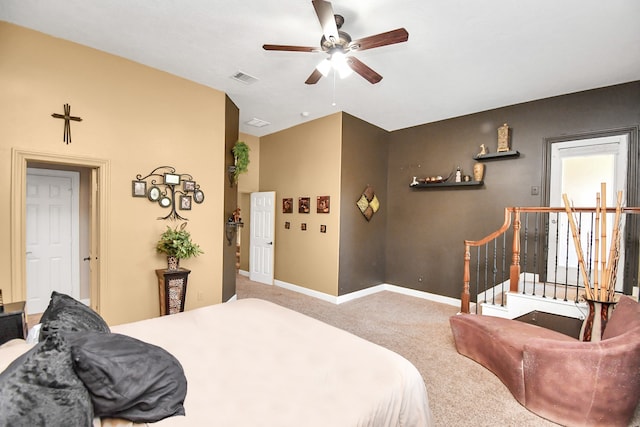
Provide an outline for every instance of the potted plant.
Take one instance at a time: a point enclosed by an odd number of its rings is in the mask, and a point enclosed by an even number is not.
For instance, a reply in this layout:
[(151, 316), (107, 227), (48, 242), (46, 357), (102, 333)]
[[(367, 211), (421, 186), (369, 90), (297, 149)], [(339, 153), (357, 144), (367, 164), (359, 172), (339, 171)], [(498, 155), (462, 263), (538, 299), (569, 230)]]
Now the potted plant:
[(167, 255), (168, 267), (169, 270), (177, 270), (179, 267), (179, 260), (197, 256), (203, 253), (199, 245), (193, 243), (189, 232), (185, 230), (187, 223), (185, 222), (175, 228), (169, 227), (162, 233), (159, 240), (156, 245), (156, 249), (158, 253), (163, 253)]
[(249, 154), (250, 148), (245, 142), (241, 141), (237, 141), (232, 149), (234, 157), (235, 163), (235, 169), (233, 170), (234, 176), (234, 182), (237, 182), (238, 176), (242, 173), (246, 173), (248, 170), (248, 166), (250, 162), (249, 158)]

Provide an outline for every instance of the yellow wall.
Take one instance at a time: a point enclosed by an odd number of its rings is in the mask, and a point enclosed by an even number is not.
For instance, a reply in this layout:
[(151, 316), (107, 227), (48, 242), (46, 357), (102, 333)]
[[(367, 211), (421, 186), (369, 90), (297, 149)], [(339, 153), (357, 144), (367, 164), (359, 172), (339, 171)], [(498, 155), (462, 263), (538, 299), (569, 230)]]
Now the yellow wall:
[[(275, 279), (335, 296), (338, 296), (338, 267), (340, 224), (340, 198), (342, 123), (342, 113), (338, 113), (260, 138), (260, 191), (276, 191), (275, 245)], [(316, 214), (316, 196), (331, 196), (330, 214)], [(297, 203), (298, 197), (311, 197), (311, 214), (298, 214)], [(294, 198), (294, 214), (282, 214), (282, 201), (283, 197)], [(327, 233), (320, 233), (320, 225), (327, 225)], [(285, 220), (291, 223), (289, 231), (284, 228)], [(307, 231), (301, 231), (301, 223), (307, 223)]]
[[(108, 54), (6, 23), (0, 22), (0, 187), (0, 251), (0, 284), (6, 301), (12, 301), (10, 281), (10, 222), (11, 148), (60, 155), (88, 157), (109, 161), (110, 179), (102, 190), (108, 193), (106, 228), (108, 240), (103, 258), (107, 263), (107, 283), (102, 284), (100, 312), (111, 325), (158, 315), (158, 292), (154, 270), (166, 267), (166, 260), (153, 249), (157, 238), (169, 222), (155, 219), (166, 211), (145, 199), (131, 197), (131, 182), (137, 174), (145, 175), (159, 165), (172, 165), (181, 173), (190, 173), (200, 185), (206, 196), (203, 205), (195, 205), (186, 215), (189, 220), (188, 230), (206, 253), (195, 259), (183, 260), (182, 265), (192, 270), (186, 305), (188, 309), (221, 301), (221, 292), (223, 229), (209, 224), (222, 224), (224, 220), (222, 207), (224, 175), (225, 95), (220, 92)], [(71, 123), (72, 144), (66, 145), (62, 142), (63, 121), (51, 117), (52, 113), (62, 113), (65, 102), (71, 104), (71, 114), (81, 116), (84, 121)]]

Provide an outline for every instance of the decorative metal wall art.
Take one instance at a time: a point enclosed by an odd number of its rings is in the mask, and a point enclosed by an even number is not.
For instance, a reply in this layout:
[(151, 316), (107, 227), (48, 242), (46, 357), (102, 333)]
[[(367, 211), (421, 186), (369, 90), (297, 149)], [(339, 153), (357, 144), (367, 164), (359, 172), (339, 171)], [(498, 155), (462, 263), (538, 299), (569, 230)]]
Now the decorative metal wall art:
[(204, 193), (194, 179), (190, 174), (178, 174), (173, 166), (160, 166), (144, 177), (140, 174), (136, 175), (136, 179), (132, 181), (132, 197), (145, 197), (152, 202), (156, 202), (163, 208), (170, 208), (170, 212), (165, 216), (156, 219), (189, 220), (179, 214), (176, 208), (179, 207), (180, 210), (191, 210), (192, 203), (201, 204), (204, 200)]

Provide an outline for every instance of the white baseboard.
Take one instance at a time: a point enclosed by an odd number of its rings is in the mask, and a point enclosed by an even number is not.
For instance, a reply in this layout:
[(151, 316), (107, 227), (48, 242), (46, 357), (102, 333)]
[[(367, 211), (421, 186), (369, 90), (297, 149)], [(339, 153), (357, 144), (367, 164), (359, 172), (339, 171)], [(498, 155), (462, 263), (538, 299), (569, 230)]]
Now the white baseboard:
[(277, 280), (275, 280), (274, 285), (293, 291), (320, 299), (337, 305), (383, 291), (389, 291), (424, 299), (453, 306), (460, 307), (461, 301), (458, 299), (406, 288), (400, 286), (388, 284), (382, 284), (340, 296), (334, 296), (321, 292), (313, 290), (297, 285)]
[[(279, 280), (274, 280), (274, 285), (309, 296), (338, 305), (340, 304), (383, 291), (389, 291), (424, 299), (449, 305), (460, 307), (461, 303), (460, 299), (453, 298), (411, 289), (389, 284), (381, 284), (340, 296), (335, 296)], [(239, 270), (239, 274), (249, 278), (249, 272), (243, 270)], [(237, 299), (237, 295), (234, 295), (229, 301)]]

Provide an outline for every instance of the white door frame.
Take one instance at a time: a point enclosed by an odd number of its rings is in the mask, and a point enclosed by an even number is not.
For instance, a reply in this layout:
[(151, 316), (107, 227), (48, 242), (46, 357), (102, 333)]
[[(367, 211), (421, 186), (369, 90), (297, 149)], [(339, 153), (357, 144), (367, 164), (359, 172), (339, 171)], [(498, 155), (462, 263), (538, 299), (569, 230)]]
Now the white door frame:
[[(542, 192), (541, 203), (544, 207), (549, 205), (549, 182), (551, 157), (551, 145), (558, 142), (615, 135), (626, 135), (628, 140), (627, 167), (625, 206), (640, 206), (640, 148), (640, 126), (625, 127), (552, 137), (543, 138), (542, 177)], [(637, 285), (639, 278), (640, 248), (637, 244), (640, 233), (640, 215), (629, 215), (626, 222), (624, 235), (625, 243), (625, 252), (626, 262), (624, 266), (620, 265), (618, 276), (624, 278), (624, 286), (623, 293), (631, 295)], [(544, 244), (540, 243), (541, 254), (544, 249)]]
[(93, 252), (90, 256), (93, 264), (91, 270), (91, 306), (95, 311), (100, 312), (100, 294), (107, 281), (106, 275), (108, 263), (106, 227), (108, 220), (108, 189), (106, 185), (109, 181), (110, 171), (110, 161), (92, 158), (30, 151), (12, 148), (11, 203), (11, 233), (10, 237), (11, 269), (11, 301), (25, 301), (27, 296), (26, 285), (26, 183), (27, 163), (32, 162), (56, 164), (90, 168), (94, 171), (91, 176), (96, 178), (92, 183), (91, 202), (92, 215), (91, 234), (91, 247)]
[[(79, 238), (79, 189), (80, 173), (76, 171), (58, 170), (27, 167), (27, 182), (30, 180), (29, 176), (42, 176), (68, 178), (71, 183), (70, 217), (71, 233), (71, 253), (69, 261), (69, 265), (71, 274), (70, 281), (71, 291), (70, 295), (74, 298), (80, 300), (80, 276), (79, 247), (80, 243)], [(43, 312), (45, 310), (31, 310), (27, 303), (27, 310), (28, 314)]]
[[(555, 207), (563, 207), (562, 194), (566, 192), (576, 207), (594, 207), (596, 203), (596, 193), (600, 193), (600, 183), (603, 179), (607, 181), (607, 200), (601, 202), (608, 207), (614, 207), (617, 191), (627, 192), (627, 165), (628, 139), (627, 135), (621, 134), (601, 137), (587, 138), (557, 142), (551, 145), (551, 153), (549, 195), (549, 205)], [(573, 246), (573, 240), (568, 247), (564, 237), (569, 231), (568, 221), (565, 215), (558, 215), (558, 220), (550, 217), (548, 253), (547, 280), (563, 283), (566, 277), (569, 284), (577, 284), (577, 257), (574, 250), (568, 249)], [(572, 179), (575, 192), (562, 187), (563, 180), (566, 175), (563, 171), (564, 159), (577, 158), (589, 158), (594, 156), (607, 156), (613, 159), (613, 173), (609, 178), (599, 178), (594, 182), (589, 182), (589, 173), (584, 173), (580, 176)], [(583, 223), (585, 231), (582, 235), (583, 245), (588, 245), (590, 226)], [(615, 289), (620, 292), (623, 288), (623, 275), (619, 273)], [(555, 235), (559, 227), (561, 237), (557, 248), (550, 236)], [(609, 215), (607, 236), (612, 236), (613, 217)], [(624, 265), (624, 238), (621, 245), (619, 265)], [(589, 184), (589, 190), (583, 191), (583, 182)], [(558, 271), (558, 280), (555, 276), (556, 267)], [(581, 174), (583, 169), (579, 169), (576, 174)], [(612, 241), (608, 241), (606, 246), (610, 246)], [(575, 184), (576, 179), (580, 185)]]

